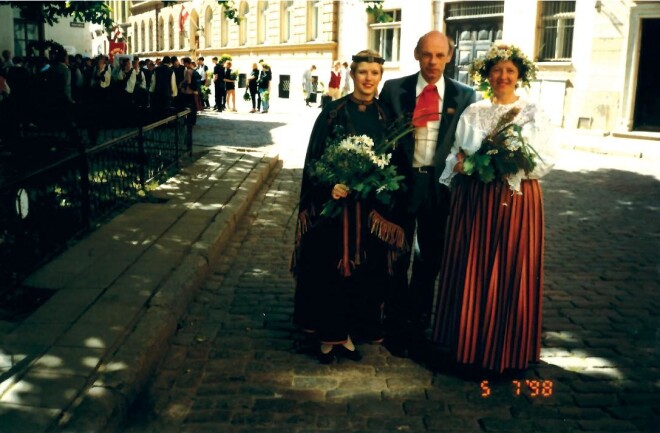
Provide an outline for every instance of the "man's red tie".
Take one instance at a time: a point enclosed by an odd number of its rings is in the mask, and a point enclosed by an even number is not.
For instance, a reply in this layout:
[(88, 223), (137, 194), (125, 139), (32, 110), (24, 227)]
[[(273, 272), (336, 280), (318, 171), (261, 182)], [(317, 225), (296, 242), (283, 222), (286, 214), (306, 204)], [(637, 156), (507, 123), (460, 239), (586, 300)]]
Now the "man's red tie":
[(432, 121), (439, 120), (439, 97), (436, 86), (433, 84), (428, 84), (419, 96), (416, 103), (413, 115), (413, 119), (412, 122), (414, 126), (419, 127), (427, 126), (426, 125), (428, 121)]

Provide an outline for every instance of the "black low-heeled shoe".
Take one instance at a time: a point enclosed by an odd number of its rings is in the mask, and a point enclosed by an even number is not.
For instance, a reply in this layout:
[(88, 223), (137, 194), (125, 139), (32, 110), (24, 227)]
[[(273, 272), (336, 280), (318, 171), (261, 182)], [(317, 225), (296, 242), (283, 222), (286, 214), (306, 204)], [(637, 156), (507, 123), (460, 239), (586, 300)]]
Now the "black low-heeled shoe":
[(333, 348), (330, 352), (326, 353), (324, 353), (319, 349), (317, 354), (317, 358), (320, 363), (325, 365), (330, 364), (336, 359), (334, 346)]
[(338, 352), (338, 355), (344, 358), (354, 361), (360, 361), (363, 357), (361, 353), (359, 352), (357, 348), (351, 351), (342, 345), (336, 346), (336, 348)]

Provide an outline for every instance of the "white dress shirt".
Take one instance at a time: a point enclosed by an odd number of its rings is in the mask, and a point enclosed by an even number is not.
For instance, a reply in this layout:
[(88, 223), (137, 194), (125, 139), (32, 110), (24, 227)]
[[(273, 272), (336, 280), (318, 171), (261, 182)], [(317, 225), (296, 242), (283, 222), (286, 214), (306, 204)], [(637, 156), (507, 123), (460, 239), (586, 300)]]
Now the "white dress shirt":
[[(427, 121), (427, 126), (415, 128), (415, 147), (413, 159), (413, 167), (432, 166), (437, 143), (440, 125), (440, 120)], [(435, 83), (439, 96), (438, 112), (441, 116), (443, 105), (443, 97), (445, 90), (445, 81), (443, 77)], [(417, 99), (423, 90), (428, 84), (420, 73), (418, 77), (416, 88), (416, 97)]]

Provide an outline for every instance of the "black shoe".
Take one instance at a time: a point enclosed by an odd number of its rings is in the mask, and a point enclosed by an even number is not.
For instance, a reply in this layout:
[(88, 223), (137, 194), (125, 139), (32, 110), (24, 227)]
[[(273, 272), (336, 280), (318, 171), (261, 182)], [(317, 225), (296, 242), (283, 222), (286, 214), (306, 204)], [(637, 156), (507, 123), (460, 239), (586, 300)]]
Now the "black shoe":
[(336, 359), (334, 346), (331, 351), (327, 353), (323, 353), (320, 349), (321, 348), (318, 349), (317, 358), (320, 363), (326, 365), (331, 364)]
[(363, 357), (361, 353), (359, 352), (357, 348), (351, 351), (342, 345), (333, 347), (333, 350), (338, 352), (338, 356), (354, 361), (360, 361)]
[(392, 356), (403, 358), (410, 358), (410, 346), (409, 342), (399, 338), (386, 338), (383, 343), (383, 346), (389, 351)]

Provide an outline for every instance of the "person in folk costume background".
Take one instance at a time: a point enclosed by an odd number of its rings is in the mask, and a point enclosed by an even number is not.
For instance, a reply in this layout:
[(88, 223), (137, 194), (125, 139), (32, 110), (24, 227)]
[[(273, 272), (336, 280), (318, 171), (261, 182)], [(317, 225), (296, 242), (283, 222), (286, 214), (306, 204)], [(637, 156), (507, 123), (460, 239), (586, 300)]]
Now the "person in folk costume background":
[(342, 77), (341, 64), (339, 61), (335, 61), (333, 65), (333, 69), (331, 70), (329, 83), (328, 86), (327, 95), (331, 97), (333, 101), (338, 99), (342, 96), (341, 91)]
[(90, 97), (88, 103), (92, 103), (101, 105), (107, 103), (110, 98), (110, 86), (112, 82), (111, 75), (111, 71), (104, 55), (100, 55), (96, 57), (94, 66), (90, 75), (90, 89), (89, 93)]
[(132, 93), (132, 100), (134, 104), (140, 107), (148, 107), (148, 103), (147, 80), (143, 68), (140, 67), (140, 60), (136, 55), (133, 59), (132, 65), (134, 72), (135, 78), (134, 89)]
[[(456, 133), (456, 139), (441, 176), (441, 182), (452, 185), (451, 210), (448, 226), (448, 236), (440, 280), (433, 338), (440, 346), (448, 348), (454, 360), (466, 373), (483, 374), (489, 372), (501, 373), (508, 369), (525, 369), (530, 362), (538, 362), (540, 358), (541, 314), (543, 279), (543, 251), (544, 235), (542, 194), (538, 179), (552, 169), (555, 150), (550, 120), (536, 104), (525, 100), (515, 92), (520, 82), (527, 87), (535, 72), (535, 65), (515, 46), (499, 45), (493, 47), (484, 58), (474, 63), (473, 69), (477, 79), (488, 81), (492, 89), (492, 97), (478, 102), (467, 108), (461, 116)], [(493, 137), (504, 125), (520, 125), (523, 141), (534, 148), (536, 165), (529, 173), (519, 169), (515, 174), (487, 182), (464, 174), (464, 159), (480, 150), (487, 136)]]
[(397, 117), (411, 118), (415, 130), (403, 138), (393, 155), (393, 161), (402, 175), (406, 176), (406, 193), (394, 199), (397, 206), (396, 221), (404, 227), (407, 239), (414, 251), (411, 277), (408, 282), (410, 256), (398, 261), (395, 276), (396, 281), (388, 297), (385, 314), (388, 331), (386, 346), (394, 356), (425, 357), (424, 351), (427, 347), (426, 332), (430, 325), (434, 292), (441, 261), (446, 221), (449, 209), (449, 189), (437, 181), (444, 167), (444, 162), (454, 139), (454, 132), (460, 115), (464, 109), (476, 100), (476, 94), (473, 89), (443, 75), (446, 64), (452, 60), (453, 47), (447, 37), (439, 31), (431, 31), (419, 38), (413, 57), (419, 62), (419, 72), (411, 75), (386, 81), (378, 99), (393, 110)]
[(178, 87), (176, 83), (176, 78), (174, 72), (171, 67), (171, 60), (169, 56), (164, 56), (162, 60), (161, 65), (156, 67), (152, 78), (149, 90), (150, 94), (150, 109), (159, 115), (170, 110), (174, 98), (178, 95)]
[(192, 111), (189, 120), (192, 125), (196, 124), (197, 112), (203, 108), (198, 91), (193, 84), (194, 79), (193, 77), (196, 66), (194, 61), (188, 57), (184, 57), (182, 60), (185, 67), (184, 78), (179, 87), (178, 109), (188, 108)]
[[(197, 61), (197, 65), (196, 69), (202, 78), (202, 86), (209, 86), (208, 73), (208, 67), (204, 63), (204, 57), (198, 57)], [(200, 88), (199, 93), (199, 97), (202, 103), (203, 107), (210, 109), (209, 96), (209, 92), (203, 92)]]
[[(351, 73), (355, 89), (353, 93), (325, 106), (316, 121), (310, 137), (302, 179), (296, 240), (292, 268), (296, 283), (294, 323), (308, 334), (317, 343), (316, 354), (321, 363), (330, 363), (339, 356), (359, 361), (361, 356), (353, 340), (377, 343), (383, 339), (381, 317), (385, 288), (391, 277), (392, 263), (406, 248), (403, 229), (387, 220), (389, 208), (373, 200), (354, 200), (346, 185), (315, 183), (309, 172), (310, 168), (323, 154), (330, 140), (343, 139), (343, 134), (336, 137), (338, 125), (349, 135), (368, 135), (377, 143), (384, 143), (390, 118), (375, 97), (382, 75), (384, 59), (375, 51), (364, 50), (352, 57)], [(343, 200), (343, 214), (337, 217), (320, 215), (325, 202), (331, 200)]]

